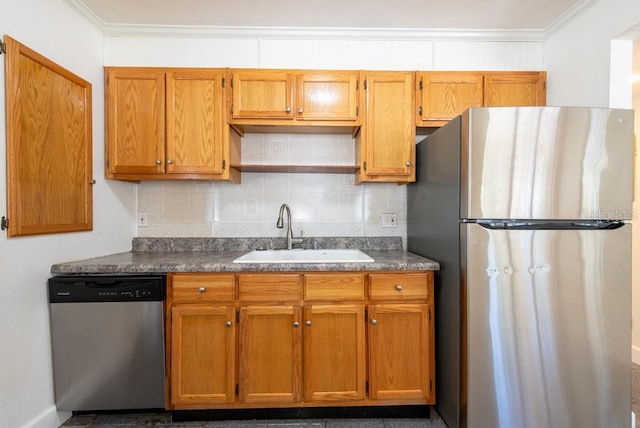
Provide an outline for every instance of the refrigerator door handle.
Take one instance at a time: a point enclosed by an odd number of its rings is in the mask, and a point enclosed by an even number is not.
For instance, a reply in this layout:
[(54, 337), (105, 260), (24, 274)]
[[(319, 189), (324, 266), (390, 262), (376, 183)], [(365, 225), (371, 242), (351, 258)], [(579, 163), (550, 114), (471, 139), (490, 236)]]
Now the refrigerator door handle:
[(620, 221), (599, 220), (589, 221), (558, 221), (552, 222), (538, 221), (500, 220), (492, 219), (494, 220), (478, 220), (474, 222), (480, 226), (492, 230), (502, 230), (506, 229), (513, 230), (612, 230), (617, 229), (623, 226), (626, 222)]

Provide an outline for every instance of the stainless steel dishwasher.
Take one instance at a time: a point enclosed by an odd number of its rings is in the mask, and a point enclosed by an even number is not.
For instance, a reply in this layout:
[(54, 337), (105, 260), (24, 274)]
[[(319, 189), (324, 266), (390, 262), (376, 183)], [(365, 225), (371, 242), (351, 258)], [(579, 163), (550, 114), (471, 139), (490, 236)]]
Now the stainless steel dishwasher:
[(165, 298), (165, 275), (71, 276), (56, 276), (49, 279), (49, 294), (55, 397), (58, 410), (75, 411), (133, 409), (157, 409), (165, 407), (164, 374), (164, 345), (163, 302)]

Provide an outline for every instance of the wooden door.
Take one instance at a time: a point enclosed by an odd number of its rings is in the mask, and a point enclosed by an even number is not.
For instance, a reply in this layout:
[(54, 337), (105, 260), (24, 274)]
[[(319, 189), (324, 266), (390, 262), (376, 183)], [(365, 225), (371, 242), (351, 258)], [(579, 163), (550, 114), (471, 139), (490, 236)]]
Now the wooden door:
[(441, 126), (470, 107), (483, 107), (483, 77), (480, 73), (458, 72), (426, 72), (418, 74), (419, 85), (418, 94), (419, 100), (417, 126)]
[(304, 358), (305, 402), (322, 402), (364, 400), (365, 396), (365, 335), (364, 304), (318, 304), (305, 307), (304, 316)]
[(232, 119), (293, 119), (293, 99), (292, 74), (286, 71), (260, 70), (234, 70), (232, 74), (233, 95), (232, 104)]
[(106, 105), (106, 122), (105, 126), (107, 150), (107, 177), (112, 178), (118, 173), (126, 174), (130, 173), (145, 174), (163, 173), (165, 169), (165, 72), (157, 69), (123, 68), (107, 68), (105, 69)]
[(198, 173), (221, 174), (223, 170), (223, 135), (222, 128), (223, 110), (223, 100), (222, 71), (213, 69), (197, 69), (181, 71), (167, 71), (166, 90), (167, 105), (166, 110), (166, 173)]
[(92, 155), (92, 85), (84, 80), (6, 35), (5, 81), (6, 87), (7, 181), (8, 237), (30, 235), (93, 230)]
[(375, 400), (388, 400), (417, 399), (425, 403), (432, 403), (433, 386), (430, 369), (432, 354), (430, 347), (429, 313), (427, 304), (399, 304), (388, 304), (370, 305), (368, 311), (369, 360), (370, 368), (370, 399)]
[(235, 329), (234, 308), (230, 306), (196, 305), (186, 305), (172, 307), (171, 344), (171, 405), (212, 404), (233, 403), (235, 396)]
[(514, 72), (512, 73), (501, 73), (489, 74), (484, 77), (484, 105), (492, 107), (509, 106), (542, 106), (546, 105), (546, 72)]
[(361, 165), (361, 179), (365, 181), (385, 181), (406, 182), (415, 180), (415, 116), (413, 112), (414, 102), (414, 73), (406, 72), (368, 72), (365, 80), (366, 98), (366, 116), (365, 123), (360, 132), (360, 146), (364, 153), (363, 157), (364, 161)]
[(358, 73), (351, 71), (317, 71), (301, 73), (296, 76), (296, 119), (302, 120), (358, 121)]
[(249, 306), (240, 308), (239, 365), (239, 389), (241, 403), (293, 403), (301, 401), (302, 329), (300, 325), (300, 308), (292, 306)]

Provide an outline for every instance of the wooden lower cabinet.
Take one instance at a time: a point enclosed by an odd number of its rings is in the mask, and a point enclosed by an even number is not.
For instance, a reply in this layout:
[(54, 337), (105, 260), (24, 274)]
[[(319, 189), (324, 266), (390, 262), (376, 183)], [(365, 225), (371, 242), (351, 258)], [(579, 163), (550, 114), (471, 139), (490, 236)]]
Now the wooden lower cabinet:
[(235, 335), (234, 306), (192, 305), (174, 306), (171, 311), (171, 365), (170, 398), (172, 406), (185, 405), (189, 406), (201, 404), (229, 404), (235, 402)]
[(248, 306), (240, 308), (239, 338), (238, 343), (239, 353), (239, 389), (240, 401), (244, 403), (270, 403), (291, 404), (301, 400), (301, 360), (302, 352), (300, 318), (300, 308), (293, 306)]
[[(359, 272), (310, 272), (215, 274), (171, 274), (168, 292), (167, 359), (170, 363), (168, 405), (169, 409), (194, 409), (327, 406), (369, 406), (435, 403), (433, 345), (433, 271), (401, 273)], [(268, 284), (273, 286), (273, 301), (269, 301)]]

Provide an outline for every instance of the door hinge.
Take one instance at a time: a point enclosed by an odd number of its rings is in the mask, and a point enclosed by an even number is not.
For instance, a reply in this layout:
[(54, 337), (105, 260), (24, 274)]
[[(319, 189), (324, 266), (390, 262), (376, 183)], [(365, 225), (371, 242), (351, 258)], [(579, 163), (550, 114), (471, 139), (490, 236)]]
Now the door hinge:
[(6, 54), (6, 43), (2, 40), (0, 38), (0, 54)]
[(543, 87), (545, 91), (547, 88), (547, 83), (545, 82), (543, 82)]
[(230, 87), (233, 88), (234, 84), (233, 86), (234, 81), (232, 77), (231, 79), (230, 82)]
[(222, 88), (225, 88), (226, 84), (226, 79), (223, 77), (221, 81), (221, 84)]
[(428, 320), (431, 321), (431, 310), (429, 307), (428, 312)]
[(433, 391), (432, 380), (430, 380), (429, 383), (429, 391), (431, 392)]
[(231, 104), (230, 108), (230, 112), (233, 113), (233, 104)]
[(365, 393), (368, 394), (369, 390), (369, 385), (368, 381), (365, 381)]
[(419, 112), (419, 115), (422, 115), (423, 110), (422, 106), (419, 106), (419, 110), (418, 108)]
[(222, 160), (222, 170), (225, 170), (226, 166), (226, 160)]
[(0, 221), (0, 230), (7, 230), (9, 227), (9, 219), (4, 216), (3, 215)]
[(359, 106), (356, 106), (356, 116), (360, 115), (359, 114)]
[(423, 80), (421, 79), (419, 83), (419, 90), (421, 90), (422, 92), (423, 88)]
[(357, 79), (356, 82), (356, 90), (360, 89), (359, 88), (359, 79)]
[(239, 383), (236, 383), (235, 390), (235, 395), (238, 396), (239, 396)]
[(364, 172), (365, 171), (367, 170), (367, 165), (365, 160), (363, 163)]
[(238, 310), (236, 313), (236, 324), (239, 324), (240, 320), (240, 315)]
[(363, 87), (366, 91), (367, 89), (367, 80), (365, 79), (363, 83)]

